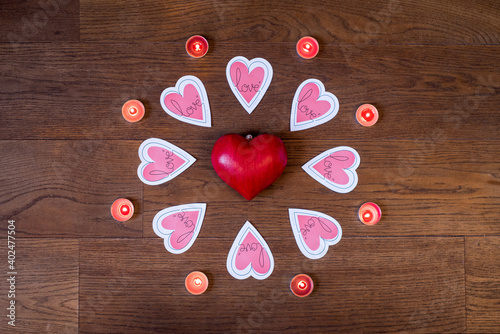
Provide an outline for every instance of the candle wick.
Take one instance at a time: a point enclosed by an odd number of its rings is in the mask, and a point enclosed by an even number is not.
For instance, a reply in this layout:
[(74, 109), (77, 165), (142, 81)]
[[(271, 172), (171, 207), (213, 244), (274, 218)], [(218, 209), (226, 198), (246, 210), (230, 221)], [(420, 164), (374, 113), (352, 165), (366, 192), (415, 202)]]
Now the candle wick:
[(120, 208), (120, 212), (122, 215), (126, 215), (129, 214), (130, 210), (131, 209), (127, 206), (129, 205), (122, 205)]

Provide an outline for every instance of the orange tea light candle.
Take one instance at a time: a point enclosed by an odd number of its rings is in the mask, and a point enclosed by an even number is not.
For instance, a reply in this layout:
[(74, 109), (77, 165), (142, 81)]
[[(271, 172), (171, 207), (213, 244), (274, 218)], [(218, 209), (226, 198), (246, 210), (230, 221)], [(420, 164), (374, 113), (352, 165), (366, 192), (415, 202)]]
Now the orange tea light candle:
[(208, 280), (207, 276), (203, 273), (198, 271), (193, 271), (195, 272), (192, 272), (186, 277), (185, 284), (186, 289), (192, 294), (195, 295), (199, 295), (203, 293), (207, 290), (208, 286)]
[(204, 37), (199, 35), (196, 35), (191, 37), (187, 40), (185, 48), (186, 48), (186, 52), (192, 57), (195, 58), (199, 58), (205, 56), (208, 51), (209, 46), (208, 42)]
[(363, 204), (360, 208), (358, 212), (358, 216), (361, 222), (366, 225), (372, 225), (376, 224), (380, 221), (382, 213), (380, 208), (377, 204), (370, 202), (368, 202)]
[(356, 120), (363, 126), (369, 127), (374, 125), (378, 120), (379, 116), (378, 111), (373, 105), (369, 104), (363, 104), (357, 109), (356, 114)]
[(319, 46), (318, 42), (315, 38), (308, 36), (302, 38), (297, 42), (296, 49), (299, 56), (305, 59), (311, 59), (315, 57), (318, 53), (319, 51)]
[(290, 284), (290, 288), (293, 294), (298, 297), (305, 297), (309, 295), (313, 290), (314, 286), (313, 281), (310, 276), (309, 276), (305, 274), (298, 274), (300, 275), (297, 275), (291, 280)]
[(111, 207), (111, 213), (114, 219), (123, 222), (128, 220), (133, 216), (134, 212), (134, 207), (131, 201), (127, 199), (123, 198), (122, 198), (115, 200)]
[(141, 120), (144, 116), (145, 112), (145, 108), (144, 106), (140, 101), (136, 100), (129, 100), (123, 105), (122, 110), (122, 114), (125, 119), (129, 122), (137, 122)]

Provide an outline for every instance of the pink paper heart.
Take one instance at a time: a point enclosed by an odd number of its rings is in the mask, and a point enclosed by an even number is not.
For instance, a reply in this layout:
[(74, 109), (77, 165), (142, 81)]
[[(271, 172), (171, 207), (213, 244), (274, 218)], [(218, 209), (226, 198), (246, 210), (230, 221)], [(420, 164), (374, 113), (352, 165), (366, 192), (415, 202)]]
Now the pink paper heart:
[(349, 177), (344, 170), (349, 168), (353, 166), (356, 162), (356, 158), (354, 154), (350, 151), (346, 150), (340, 150), (329, 155), (325, 158), (316, 163), (313, 167), (318, 173), (322, 175), (328, 180), (334, 183), (341, 185), (347, 185), (350, 181)]
[(228, 254), (226, 264), (228, 272), (236, 279), (245, 279), (251, 276), (255, 278), (261, 280), (265, 279), (271, 275), (274, 269), (274, 259), (271, 250), (264, 239), (248, 220), (240, 230), (234, 241)]
[(181, 158), (173, 152), (161, 147), (155, 146), (150, 146), (147, 152), (149, 156), (154, 162), (149, 163), (143, 170), (143, 177), (147, 180), (153, 182), (166, 178), (186, 162), (185, 160)]
[(183, 253), (189, 249), (194, 243), (199, 233), (202, 226), (206, 210), (206, 203), (190, 203), (166, 208), (158, 212), (153, 219), (153, 229), (156, 234), (163, 239), (164, 246), (170, 253), (179, 254)]
[(332, 217), (320, 212), (302, 209), (290, 208), (289, 211), (290, 222), (295, 239), (298, 246), (303, 255), (311, 259), (319, 259), (326, 255), (330, 246), (337, 244), (342, 239), (342, 229), (339, 223)]
[(144, 141), (139, 148), (139, 156), (141, 163), (137, 170), (138, 178), (144, 183), (150, 185), (158, 185), (169, 181), (178, 176), (193, 164), (197, 160), (182, 149), (166, 141), (156, 138), (151, 138)]
[(266, 250), (253, 234), (249, 230), (249, 232), (243, 240), (239, 247), (237, 252), (235, 261), (235, 265), (238, 270), (244, 270), (250, 264), (255, 272), (262, 274), (269, 272), (271, 266), (271, 262), (268, 254)]
[(336, 238), (339, 232), (337, 226), (331, 221), (323, 218), (312, 216), (302, 215), (298, 215), (298, 221), (301, 235), (303, 239), (309, 248), (313, 251), (317, 251), (320, 247), (320, 237), (326, 240), (330, 240)]
[(188, 245), (192, 238), (195, 230), (199, 215), (199, 211), (190, 211), (186, 212), (181, 212), (172, 214), (166, 217), (162, 220), (161, 225), (164, 229), (171, 230), (173, 231), (171, 235), (169, 240), (170, 244), (174, 249), (178, 250), (182, 249)]
[(290, 131), (298, 131), (308, 129), (325, 123), (331, 120), (337, 115), (339, 108), (339, 102), (336, 96), (330, 92), (326, 91), (323, 83), (316, 79), (312, 78), (304, 81), (300, 84), (295, 93), (292, 103), (290, 119)]
[(262, 84), (265, 74), (264, 68), (258, 67), (249, 72), (247, 66), (243, 63), (238, 61), (233, 63), (230, 68), (230, 73), (231, 79), (233, 84), (241, 95), (248, 103), (252, 100), (259, 90)]
[(197, 120), (203, 120), (203, 105), (200, 96), (201, 94), (193, 84), (187, 84), (184, 88), (184, 92), (176, 93), (172, 92), (164, 96), (164, 105), (172, 112), (180, 116), (191, 118)]
[(330, 110), (332, 106), (330, 102), (325, 100), (317, 100), (320, 96), (320, 90), (317, 84), (310, 82), (303, 87), (300, 92), (297, 100), (296, 121), (298, 123), (309, 121), (315, 119), (319, 117)]
[(211, 118), (210, 107), (206, 90), (202, 82), (195, 76), (188, 75), (182, 77), (176, 82), (175, 87), (169, 87), (164, 90), (163, 91), (160, 98), (160, 103), (164, 111), (173, 118), (186, 123), (204, 127), (211, 127)]

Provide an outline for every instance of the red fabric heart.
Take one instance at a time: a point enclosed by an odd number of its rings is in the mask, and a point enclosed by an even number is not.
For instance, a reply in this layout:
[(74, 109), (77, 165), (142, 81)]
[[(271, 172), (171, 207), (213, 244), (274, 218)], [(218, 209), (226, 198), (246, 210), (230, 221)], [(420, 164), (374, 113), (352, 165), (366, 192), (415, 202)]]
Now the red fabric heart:
[(242, 195), (246, 200), (251, 200), (263, 190), (272, 184), (283, 172), (287, 163), (287, 153), (284, 144), (278, 137), (268, 134), (262, 134), (250, 140), (242, 136), (235, 134), (227, 134), (216, 141), (212, 153), (212, 163), (216, 172), (222, 180)]

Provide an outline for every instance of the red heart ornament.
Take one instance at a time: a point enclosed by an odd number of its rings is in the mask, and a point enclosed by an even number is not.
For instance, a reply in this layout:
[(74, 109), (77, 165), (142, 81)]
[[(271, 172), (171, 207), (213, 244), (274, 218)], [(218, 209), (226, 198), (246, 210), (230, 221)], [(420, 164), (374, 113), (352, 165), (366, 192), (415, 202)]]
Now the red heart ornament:
[(217, 140), (212, 151), (212, 163), (216, 172), (222, 180), (242, 195), (246, 200), (251, 200), (263, 190), (272, 184), (283, 172), (287, 163), (287, 153), (283, 142), (278, 137), (268, 134), (263, 134), (253, 138), (250, 136), (245, 137), (235, 134), (227, 134)]

